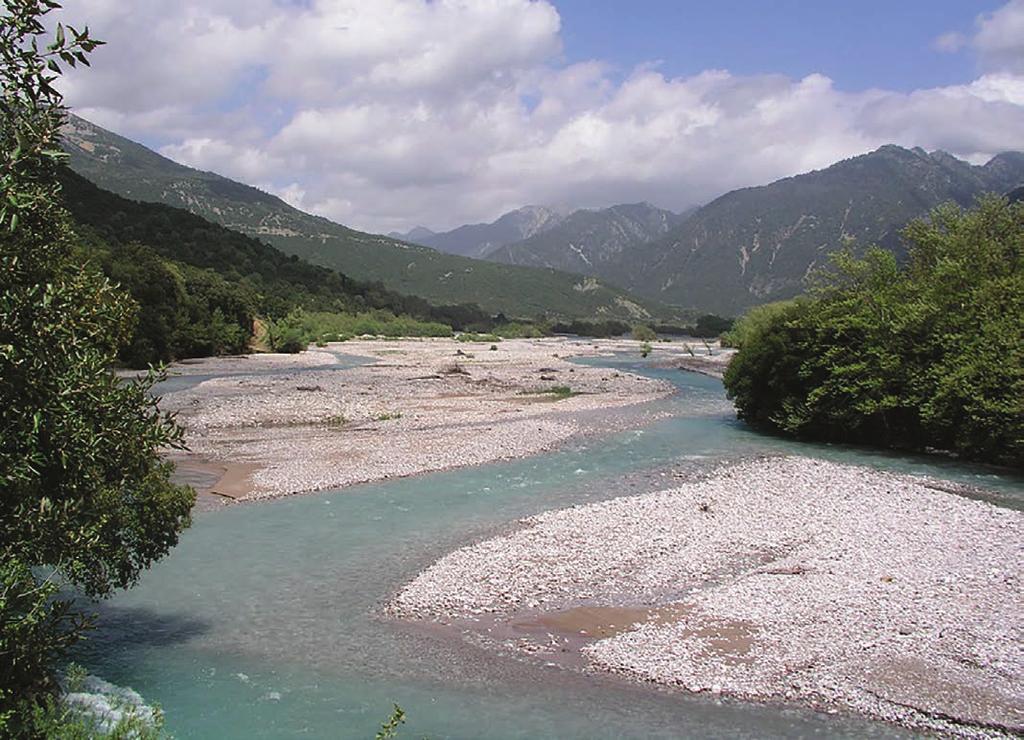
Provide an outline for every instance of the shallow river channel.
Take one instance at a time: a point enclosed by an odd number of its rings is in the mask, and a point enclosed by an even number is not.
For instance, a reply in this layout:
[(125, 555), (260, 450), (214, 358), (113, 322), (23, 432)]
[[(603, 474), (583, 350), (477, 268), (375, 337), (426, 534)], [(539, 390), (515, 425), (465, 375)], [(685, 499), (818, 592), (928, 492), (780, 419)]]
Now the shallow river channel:
[(167, 729), (177, 738), (371, 738), (397, 701), (409, 716), (400, 738), (908, 737), (909, 733), (883, 723), (783, 706), (766, 706), (653, 689), (613, 677), (585, 675), (528, 658), (488, 651), (445, 633), (380, 618), (379, 605), (444, 553), (502, 530), (519, 517), (584, 502), (672, 487), (675, 477), (704, 471), (724, 461), (770, 453), (793, 453), (951, 479), (988, 489), (984, 497), (1001, 506), (1024, 507), (1024, 481), (996, 471), (918, 457), (884, 455), (846, 448), (797, 444), (754, 433), (735, 420), (720, 381), (684, 371), (648, 369), (634, 357), (616, 357), (592, 363), (669, 379), (679, 392), (658, 405), (672, 416), (634, 431), (584, 439), (551, 453), (525, 459), (200, 513), (173, 553), (145, 575), (136, 588), (102, 605), (102, 626), (79, 659), (96, 675), (134, 689), (166, 711)]

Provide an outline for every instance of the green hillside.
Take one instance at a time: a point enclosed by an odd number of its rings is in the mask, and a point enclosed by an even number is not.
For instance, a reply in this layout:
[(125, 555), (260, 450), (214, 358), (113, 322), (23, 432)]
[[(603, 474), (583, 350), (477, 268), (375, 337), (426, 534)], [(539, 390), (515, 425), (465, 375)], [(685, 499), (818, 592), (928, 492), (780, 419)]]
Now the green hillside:
[(87, 257), (132, 295), (140, 306), (139, 324), (134, 341), (121, 357), (131, 365), (244, 350), (249, 341), (254, 318), (279, 319), (298, 307), (307, 311), (352, 314), (377, 311), (460, 328), (487, 329), (493, 324), (491, 317), (476, 306), (433, 306), (421, 298), (401, 295), (378, 284), (355, 281), (341, 274), (285, 254), (259, 241), (212, 223), (183, 210), (162, 205), (132, 201), (99, 188), (73, 172), (62, 171), (62, 199), (76, 223)]
[(211, 173), (182, 166), (146, 148), (74, 116), (65, 131), (65, 143), (72, 169), (101, 187), (128, 198), (182, 208), (228, 228), (258, 238), (287, 253), (365, 281), (379, 281), (392, 290), (420, 296), (434, 303), (476, 303), (486, 310), (514, 316), (532, 317), (544, 314), (557, 317), (672, 318), (675, 313), (657, 302), (640, 300), (602, 282), (552, 270), (503, 265), (446, 254), (386, 237), (359, 232), (291, 207), (275, 196)]

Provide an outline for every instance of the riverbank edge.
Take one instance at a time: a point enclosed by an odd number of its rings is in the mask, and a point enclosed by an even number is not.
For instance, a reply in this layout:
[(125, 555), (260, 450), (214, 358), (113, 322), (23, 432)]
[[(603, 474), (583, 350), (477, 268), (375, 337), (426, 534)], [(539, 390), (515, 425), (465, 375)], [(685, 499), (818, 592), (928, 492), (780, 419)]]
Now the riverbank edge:
[[(610, 368), (602, 368), (629, 376), (650, 386), (645, 392), (637, 391), (634, 400), (625, 404), (616, 403), (577, 410), (558, 410), (544, 416), (545, 421), (564, 424), (571, 431), (527, 451), (510, 454), (496, 454), (472, 461), (420, 467), (407, 473), (356, 477), (340, 485), (333, 484), (254, 496), (253, 477), (270, 462), (231, 459), (214, 454), (172, 453), (167, 458), (177, 465), (206, 473), (219, 469), (219, 477), (209, 486), (197, 487), (199, 511), (221, 508), (226, 505), (259, 503), (296, 495), (303, 495), (379, 482), (527, 458), (550, 453), (587, 439), (642, 428), (664, 418), (669, 414), (657, 410), (654, 405), (677, 394), (678, 390), (670, 384)], [(237, 365), (253, 360), (263, 364), (281, 361), (285, 366), (282, 370), (332, 370), (329, 366), (339, 353), (365, 360), (364, 367), (384, 366), (388, 357), (371, 354), (376, 343), (368, 347), (352, 347), (357, 343), (330, 344), (325, 348), (310, 349), (297, 355), (252, 354), (187, 362), (187, 368), (172, 367), (173, 371), (183, 370), (182, 375), (205, 374), (213, 363), (215, 369), (227, 372), (225, 376), (236, 379), (258, 378), (267, 367), (252, 368), (256, 373), (237, 372)], [(560, 352), (552, 356), (561, 362), (586, 357), (614, 357), (626, 352), (639, 354), (638, 343), (628, 340), (602, 342), (602, 348), (594, 353), (597, 342), (582, 344), (551, 343)], [(430, 340), (415, 339), (416, 343), (426, 343)]]
[[(574, 645), (586, 659), (583, 670), (613, 674), (639, 683), (694, 693), (710, 693), (745, 701), (810, 707), (818, 711), (864, 716), (917, 730), (935, 731), (965, 737), (1010, 737), (1024, 730), (1024, 707), (1006, 710), (1019, 719), (985, 721), (983, 708), (974, 718), (959, 716), (957, 708), (926, 707), (927, 701), (898, 701), (899, 689), (876, 695), (877, 703), (855, 699), (835, 691), (796, 690), (781, 685), (750, 691), (711, 682), (704, 687), (651, 669), (631, 654), (638, 632), (659, 630), (637, 622), (628, 630), (613, 631), (612, 637)], [(514, 552), (518, 562), (527, 562), (543, 553), (545, 558), (555, 557), (563, 571), (570, 571), (569, 579), (584, 583), (580, 590), (587, 591), (588, 581), (575, 579), (572, 572), (579, 554), (568, 542), (538, 541), (534, 549), (511, 544), (517, 539), (527, 539), (547, 524), (617, 502), (636, 502), (672, 494), (676, 488), (547, 512), (511, 523), (505, 532), (459, 548), (434, 563), (396, 593), (380, 610), (385, 617), (413, 624), (436, 624), (455, 635), (474, 633), (477, 640), (492, 647), (511, 648), (525, 658), (535, 656), (547, 661), (567, 662), (563, 658), (553, 657), (524, 638), (522, 633), (500, 628), (499, 621), (506, 626), (525, 615), (534, 620), (548, 606), (535, 598), (543, 589), (504, 603), (484, 600), (469, 609), (458, 608), (439, 590), (436, 603), (403, 603), (403, 597), (423, 578), (451, 568), (462, 557), (482, 547)], [(965, 499), (947, 491), (959, 485), (930, 478), (883, 473), (871, 469), (812, 460), (810, 464), (852, 470), (855, 475), (925, 490), (941, 510), (944, 501), (953, 511), (998, 512), (997, 517), (1012, 518), (1016, 523), (1010, 533), (1020, 541), (1024, 514), (984, 502)], [(490, 567), (485, 559), (475, 561), (469, 570), (482, 579), (507, 585), (532, 576), (528, 569), (517, 573), (513, 565), (508, 571)], [(552, 613), (573, 605), (621, 602), (623, 591), (612, 588), (603, 594), (589, 594), (563, 599)], [(802, 459), (779, 456), (725, 465), (691, 484), (697, 487), (745, 465), (762, 465)], [(545, 632), (552, 645), (569, 645), (573, 638), (565, 639), (555, 631)], [(785, 565), (775, 572), (800, 576), (803, 565)], [(961, 685), (961, 694), (984, 698), (984, 691)], [(1019, 583), (1008, 596), (1020, 604), (1021, 594)], [(564, 547), (565, 559), (553, 555), (551, 547)], [(1012, 552), (1001, 560), (1012, 571)], [(1010, 653), (1021, 642), (1009, 640)], [(650, 538), (652, 530), (644, 527), (641, 535)], [(602, 539), (605, 549), (615, 544)], [(464, 577), (466, 573), (457, 568), (452, 571)], [(694, 591), (707, 587), (706, 583), (697, 585)], [(614, 520), (607, 529), (616, 528)]]

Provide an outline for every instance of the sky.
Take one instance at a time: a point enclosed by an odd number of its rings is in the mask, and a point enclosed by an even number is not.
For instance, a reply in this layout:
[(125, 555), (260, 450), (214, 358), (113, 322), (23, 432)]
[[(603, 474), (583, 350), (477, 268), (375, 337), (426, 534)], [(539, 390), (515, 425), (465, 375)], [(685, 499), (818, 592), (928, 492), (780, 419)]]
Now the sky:
[(362, 230), (385, 232), (423, 225), (438, 230), (486, 220), (528, 203), (590, 208), (643, 200), (676, 211), (711, 200), (732, 189), (760, 184), (822, 167), (888, 143), (945, 150), (979, 164), (1003, 150), (1024, 150), (1024, 0), (492, 0), (133, 0), (127, 12), (124, 0), (67, 0), (57, 20), (88, 26), (108, 44), (94, 52), (92, 68), (74, 72), (61, 82), (69, 105), (80, 115), (180, 162), (261, 187), (300, 208)]

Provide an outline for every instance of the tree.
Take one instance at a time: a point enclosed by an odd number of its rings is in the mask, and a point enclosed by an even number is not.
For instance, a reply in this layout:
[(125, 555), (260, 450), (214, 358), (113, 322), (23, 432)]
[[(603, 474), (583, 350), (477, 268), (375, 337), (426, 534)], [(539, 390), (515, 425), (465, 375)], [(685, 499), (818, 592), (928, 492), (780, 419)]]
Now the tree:
[(727, 338), (740, 349), (724, 376), (726, 387), (741, 417), (755, 424), (805, 438), (853, 442), (916, 450), (941, 449), (970, 459), (1024, 466), (1024, 246), (1024, 203), (1011, 204), (1002, 198), (987, 195), (970, 211), (949, 203), (907, 226), (902, 234), (909, 247), (909, 263), (901, 267), (892, 254), (874, 247), (859, 259), (846, 252), (837, 255), (830, 271), (820, 276), (810, 295), (793, 302), (762, 307), (742, 319)]
[(708, 338), (717, 337), (730, 330), (734, 323), (733, 319), (721, 317), (714, 314), (707, 314), (699, 316), (692, 330), (693, 336), (697, 337)]
[(632, 332), (633, 339), (643, 342), (652, 342), (657, 340), (657, 335), (652, 328), (646, 325), (638, 324), (633, 327)]
[(99, 44), (88, 33), (58, 24), (53, 42), (41, 50), (45, 16), (60, 6), (51, 0), (4, 0), (0, 23), (0, 113), (0, 506), (0, 734), (28, 733), (32, 709), (54, 689), (54, 666), (90, 624), (90, 616), (60, 593), (62, 588), (74, 589), (98, 599), (135, 583), (141, 571), (169, 551), (188, 522), (194, 492), (170, 483), (170, 468), (157, 455), (163, 447), (182, 445), (181, 429), (159, 409), (149, 392), (158, 374), (136, 381), (120, 381), (108, 370), (134, 329), (135, 305), (93, 266), (76, 261), (72, 223), (60, 204), (57, 172), (60, 162), (59, 137), (67, 113), (53, 84), (63, 67), (88, 63), (86, 55)]

